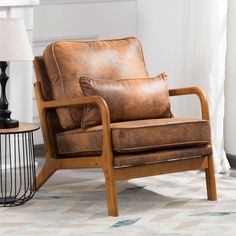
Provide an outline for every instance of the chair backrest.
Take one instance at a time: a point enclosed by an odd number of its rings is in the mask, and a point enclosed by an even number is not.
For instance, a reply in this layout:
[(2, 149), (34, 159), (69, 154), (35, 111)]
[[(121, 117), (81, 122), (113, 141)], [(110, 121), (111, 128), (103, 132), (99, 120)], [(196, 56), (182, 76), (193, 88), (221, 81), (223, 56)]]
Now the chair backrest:
[[(51, 87), (50, 81), (48, 77), (46, 69), (43, 58), (42, 56), (36, 56), (34, 60), (34, 66), (36, 78), (37, 81), (40, 82), (42, 90), (42, 94), (45, 100), (48, 101), (53, 100), (52, 92)], [(57, 114), (55, 110), (49, 110), (47, 113), (47, 119), (49, 131), (50, 138), (53, 147), (56, 147), (56, 139), (55, 135), (57, 132), (61, 132), (64, 130), (63, 129), (60, 124)], [(54, 148), (55, 154), (57, 153), (57, 148)]]
[(53, 100), (53, 98), (51, 86), (50, 80), (49, 80), (47, 72), (44, 61), (43, 56), (36, 56), (34, 59), (34, 66), (36, 78), (37, 81), (41, 83), (41, 86), (44, 99), (47, 101)]
[[(124, 79), (148, 77), (148, 75), (144, 61), (142, 49), (139, 41), (135, 37), (111, 40), (85, 41), (58, 41), (51, 44), (46, 48), (42, 57), (36, 57), (35, 62), (35, 67), (37, 76), (37, 80), (41, 82), (43, 93), (46, 100), (71, 98), (83, 96), (82, 90), (80, 86), (79, 80), (81, 76), (85, 76), (95, 79)], [(83, 107), (70, 109), (66, 108), (57, 109), (58, 117), (61, 125), (64, 129), (80, 127)]]

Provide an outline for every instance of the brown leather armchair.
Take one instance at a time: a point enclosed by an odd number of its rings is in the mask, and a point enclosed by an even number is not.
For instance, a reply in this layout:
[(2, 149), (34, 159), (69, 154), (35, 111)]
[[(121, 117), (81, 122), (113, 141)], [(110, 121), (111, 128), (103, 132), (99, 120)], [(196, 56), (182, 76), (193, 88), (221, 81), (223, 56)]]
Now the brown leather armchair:
[[(160, 88), (163, 84), (163, 78), (154, 79), (151, 88), (150, 99), (139, 101), (125, 101), (122, 106), (122, 111), (118, 114), (107, 105), (108, 101), (112, 103), (117, 98), (115, 106), (119, 105), (122, 97), (118, 99), (116, 95), (117, 90), (114, 89), (114, 99), (110, 101), (96, 93), (90, 96), (91, 86), (95, 86), (95, 92), (101, 88), (101, 94), (105, 93), (107, 84), (118, 79), (124, 79), (114, 85), (120, 87), (120, 82), (125, 90), (131, 88), (130, 92), (126, 92), (124, 96), (134, 93), (139, 97), (141, 92), (149, 94), (148, 90), (140, 90), (147, 81), (148, 75), (144, 61), (141, 45), (137, 39), (132, 37), (118, 40), (84, 41), (61, 41), (55, 42), (46, 48), (43, 56), (35, 57), (34, 64), (36, 75), (35, 90), (40, 120), (46, 151), (46, 162), (38, 176), (36, 182), (37, 191), (54, 172), (60, 169), (81, 168), (102, 168), (105, 178), (109, 216), (118, 216), (118, 211), (115, 181), (196, 169), (204, 169), (206, 174), (206, 181), (208, 200), (217, 200), (212, 150), (208, 106), (207, 100), (201, 89), (196, 87), (173, 89), (158, 95)], [(176, 118), (164, 108), (162, 101), (167, 95), (175, 96), (193, 94), (198, 96), (201, 105), (202, 119), (186, 119)], [(133, 90), (133, 78), (141, 79), (139, 90)], [(129, 107), (137, 103), (138, 119), (132, 111), (129, 115)], [(150, 117), (145, 116), (145, 109), (148, 105), (149, 106)], [(85, 115), (92, 115), (87, 120), (83, 118), (85, 109), (89, 109)], [(164, 109), (159, 117), (154, 116), (162, 108)], [(125, 120), (123, 114), (128, 114), (129, 119)], [(121, 115), (123, 120), (116, 120)], [(95, 112), (94, 103), (98, 108)], [(83, 89), (81, 83), (86, 83)], [(98, 82), (105, 79), (107, 82)], [(154, 102), (160, 104), (156, 107)], [(157, 107), (158, 111), (151, 109)], [(87, 77), (81, 81), (81, 77)], [(86, 96), (83, 92), (89, 92)], [(85, 79), (92, 78), (97, 80)]]

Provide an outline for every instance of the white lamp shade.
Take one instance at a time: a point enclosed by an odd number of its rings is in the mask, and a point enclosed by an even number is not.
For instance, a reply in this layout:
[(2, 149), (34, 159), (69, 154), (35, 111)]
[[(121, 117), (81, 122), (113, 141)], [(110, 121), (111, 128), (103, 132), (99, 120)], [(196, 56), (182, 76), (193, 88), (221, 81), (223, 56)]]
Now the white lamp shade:
[(33, 60), (33, 58), (32, 49), (22, 20), (17, 18), (0, 18), (0, 61), (22, 61)]

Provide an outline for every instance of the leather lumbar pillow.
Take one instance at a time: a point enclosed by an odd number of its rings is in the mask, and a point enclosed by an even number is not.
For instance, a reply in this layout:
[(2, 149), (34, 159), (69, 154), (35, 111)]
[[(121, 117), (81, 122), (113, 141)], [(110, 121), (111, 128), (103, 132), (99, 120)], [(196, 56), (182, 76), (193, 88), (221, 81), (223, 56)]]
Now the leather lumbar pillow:
[[(84, 94), (84, 96), (99, 96), (103, 97), (109, 107), (111, 122), (115, 122), (144, 119), (163, 118), (168, 118), (172, 116), (170, 108), (169, 94), (166, 81), (166, 75), (163, 73), (156, 77), (150, 78), (134, 79), (112, 80), (96, 80), (85, 77), (80, 77), (80, 84)], [(101, 124), (101, 115), (97, 105), (86, 105), (84, 108), (83, 119), (82, 117), (81, 128), (87, 128), (92, 126)]]

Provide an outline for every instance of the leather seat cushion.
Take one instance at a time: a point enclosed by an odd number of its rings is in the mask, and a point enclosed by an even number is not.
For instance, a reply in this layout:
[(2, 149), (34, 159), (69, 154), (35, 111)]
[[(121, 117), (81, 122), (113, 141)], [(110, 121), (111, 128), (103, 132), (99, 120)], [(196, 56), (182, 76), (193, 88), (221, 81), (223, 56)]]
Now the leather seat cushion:
[(136, 153), (122, 154), (114, 155), (113, 161), (114, 166), (117, 167), (132, 166), (139, 165), (148, 164), (167, 161), (171, 161), (183, 159), (195, 158), (197, 157), (211, 155), (212, 153), (212, 149), (211, 145), (202, 145), (198, 146), (195, 146), (176, 148), (167, 149), (155, 151), (142, 152)]
[[(167, 86), (166, 75), (163, 73), (158, 76), (150, 78), (115, 80), (96, 80), (85, 77), (81, 77), (80, 81), (81, 87), (85, 96), (102, 96), (106, 102), (109, 109), (111, 122), (119, 122), (123, 121), (147, 119), (166, 118), (172, 117), (170, 107), (169, 92)], [(81, 128), (87, 128), (91, 126), (100, 125), (102, 122), (100, 112), (96, 104), (87, 104), (84, 108), (83, 118), (81, 124)]]
[[(143, 78), (148, 77), (148, 75), (144, 61), (141, 45), (139, 41), (135, 38), (131, 37), (122, 39), (89, 41), (57, 41), (52, 43), (44, 50), (43, 57), (49, 79), (51, 84), (52, 93), (54, 100), (82, 97), (83, 93), (80, 86), (79, 80), (81, 76), (84, 76), (96, 79), (106, 79), (110, 80), (136, 78)], [(79, 128), (81, 122), (83, 109), (82, 105), (75, 108), (58, 108), (57, 111), (58, 116), (61, 126), (65, 129)]]
[[(170, 148), (210, 144), (211, 134), (209, 122), (205, 120), (173, 118), (166, 118), (164, 119), (154, 119), (131, 121), (112, 123), (111, 126), (111, 133), (113, 149), (116, 153), (128, 153)], [(84, 130), (80, 128), (57, 133), (57, 143), (58, 153), (64, 155), (80, 155), (86, 153), (101, 153), (102, 149), (102, 125), (96, 126)]]

